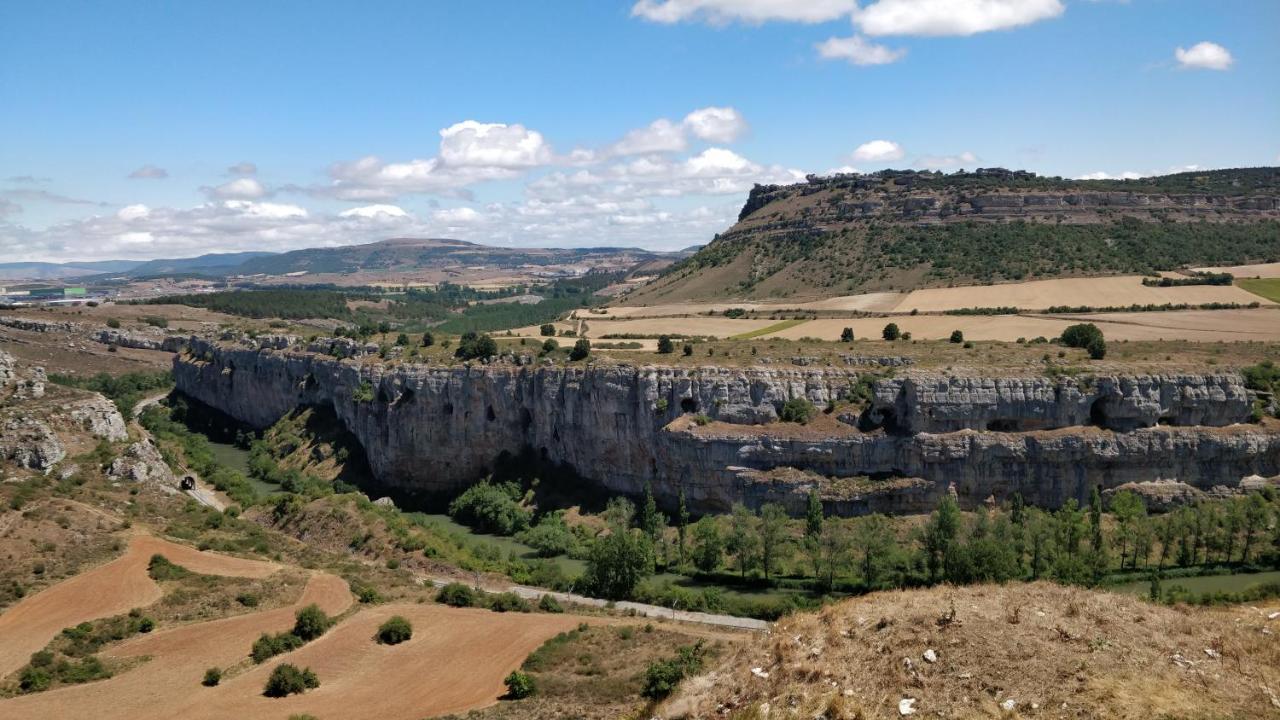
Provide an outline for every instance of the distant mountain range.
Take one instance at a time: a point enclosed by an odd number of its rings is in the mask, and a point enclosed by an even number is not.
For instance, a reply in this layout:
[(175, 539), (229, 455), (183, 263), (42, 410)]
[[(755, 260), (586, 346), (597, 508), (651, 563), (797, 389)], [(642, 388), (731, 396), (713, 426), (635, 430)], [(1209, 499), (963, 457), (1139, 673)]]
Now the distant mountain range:
[(614, 267), (633, 266), (657, 262), (663, 265), (688, 256), (692, 251), (658, 252), (634, 248), (504, 248), (451, 239), (396, 238), (374, 243), (330, 248), (312, 248), (281, 253), (255, 252), (208, 254), (190, 258), (54, 263), (26, 262), (0, 264), (0, 281), (63, 281), (75, 278), (98, 281), (121, 276), (132, 278), (172, 275), (196, 275), (221, 278), (232, 275), (282, 275), (295, 272), (344, 274), (364, 271), (401, 272), (423, 269), (476, 266), (507, 267), (583, 264)]

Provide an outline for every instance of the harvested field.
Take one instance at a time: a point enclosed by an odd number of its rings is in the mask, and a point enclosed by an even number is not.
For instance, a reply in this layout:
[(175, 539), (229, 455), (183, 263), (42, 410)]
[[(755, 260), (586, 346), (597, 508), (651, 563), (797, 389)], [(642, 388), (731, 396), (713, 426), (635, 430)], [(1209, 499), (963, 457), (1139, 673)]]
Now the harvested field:
[(683, 710), (698, 718), (716, 715), (718, 706), (730, 708), (729, 717), (761, 717), (761, 705), (789, 708), (788, 717), (898, 718), (900, 701), (909, 700), (919, 717), (1192, 718), (1273, 718), (1280, 709), (1280, 646), (1274, 640), (1280, 622), (1267, 619), (1271, 606), (1212, 609), (1155, 606), (1132, 597), (1043, 583), (939, 588), (924, 590), (880, 592), (782, 620), (772, 634), (729, 656), (711, 674), (689, 682), (660, 714), (671, 718)]
[(1280, 262), (1245, 265), (1214, 267), (1194, 268), (1194, 270), (1204, 272), (1228, 272), (1238, 278), (1256, 277), (1265, 278), (1280, 278)]
[(144, 607), (161, 599), (161, 589), (147, 574), (148, 561), (153, 554), (160, 553), (175, 563), (202, 574), (263, 578), (280, 569), (276, 564), (209, 553), (147, 535), (134, 535), (125, 554), (115, 560), (55, 585), (16, 604), (0, 616), (0, 677), (6, 676), (24, 665), (32, 653), (41, 649), (62, 629), (84, 621), (120, 614), (136, 607)]
[(1118, 313), (1100, 313), (1081, 315), (1026, 315), (952, 316), (926, 315), (886, 318), (830, 319), (813, 320), (768, 336), (791, 339), (811, 337), (827, 340), (838, 340), (843, 327), (852, 327), (857, 338), (878, 340), (887, 321), (895, 322), (903, 332), (911, 332), (915, 339), (947, 339), (953, 330), (962, 330), (966, 339), (1012, 341), (1019, 338), (1056, 337), (1069, 325), (1081, 322), (1093, 322), (1103, 331), (1108, 340), (1178, 340), (1207, 342), (1226, 341), (1280, 341), (1280, 312), (1271, 308), (1239, 310)]
[[(776, 322), (768, 319), (733, 319), (721, 317), (688, 317), (684, 318), (645, 318), (616, 321), (587, 319), (588, 330), (586, 336), (594, 340), (612, 334), (632, 334), (656, 336), (666, 334), (693, 336), (704, 336), (727, 337), (755, 331), (772, 325)], [(566, 338), (561, 340), (562, 344), (572, 339)]]
[(889, 312), (898, 306), (903, 297), (902, 293), (880, 292), (846, 296), (842, 296), (813, 301), (791, 302), (741, 302), (725, 301), (698, 303), (694, 302), (664, 304), (648, 306), (621, 306), (607, 308), (610, 317), (621, 318), (635, 318), (701, 314), (709, 311), (719, 313), (731, 308), (739, 308), (747, 311), (765, 314), (798, 310), (864, 312)]
[(913, 309), (928, 312), (980, 307), (1010, 306), (1028, 310), (1037, 310), (1055, 306), (1119, 307), (1135, 304), (1189, 304), (1196, 305), (1215, 302), (1248, 304), (1259, 300), (1257, 296), (1232, 286), (1195, 285), (1176, 287), (1149, 287), (1143, 285), (1141, 275), (1097, 278), (1068, 278), (994, 285), (916, 290), (906, 295), (895, 308), (899, 312), (908, 312)]

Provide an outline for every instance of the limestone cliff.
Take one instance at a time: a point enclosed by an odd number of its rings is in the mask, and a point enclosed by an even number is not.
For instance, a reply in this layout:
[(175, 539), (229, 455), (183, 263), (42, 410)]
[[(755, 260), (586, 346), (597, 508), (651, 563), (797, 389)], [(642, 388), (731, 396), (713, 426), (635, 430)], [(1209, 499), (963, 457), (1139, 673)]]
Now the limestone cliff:
[(818, 487), (830, 509), (844, 513), (926, 509), (953, 483), (964, 505), (1020, 493), (1031, 502), (1053, 507), (1069, 498), (1086, 499), (1092, 487), (1172, 478), (1197, 488), (1236, 487), (1244, 476), (1280, 474), (1280, 433), (1272, 427), (1235, 424), (1247, 418), (1250, 396), (1236, 374), (1005, 380), (912, 375), (873, 383), (874, 398), (858, 425), (830, 422), (821, 429), (774, 421), (781, 404), (801, 395), (820, 407), (854, 394), (859, 379), (856, 370), (825, 368), (681, 368), (587, 363), (569, 367), (500, 363), (448, 367), (337, 359), (308, 352), (213, 343), (192, 338), (190, 351), (175, 358), (176, 389), (260, 429), (302, 405), (329, 406), (364, 447), (373, 473), (387, 486), (450, 494), (482, 476), (500, 454), (531, 450), (547, 461), (570, 466), (586, 480), (614, 493), (637, 493), (649, 482), (660, 499), (672, 504), (682, 489), (694, 511), (724, 510), (735, 502), (781, 501), (798, 510), (810, 487)]

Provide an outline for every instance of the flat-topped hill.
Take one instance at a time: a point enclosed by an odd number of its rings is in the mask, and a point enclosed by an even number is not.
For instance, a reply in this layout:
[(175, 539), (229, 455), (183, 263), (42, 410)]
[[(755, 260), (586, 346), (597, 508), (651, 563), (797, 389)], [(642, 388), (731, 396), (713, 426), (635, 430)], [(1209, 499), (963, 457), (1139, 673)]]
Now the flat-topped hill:
[(692, 256), (670, 267), (660, 279), (628, 296), (627, 304), (719, 298), (821, 297), (865, 292), (1053, 278), (1154, 272), (1194, 266), (1269, 262), (1280, 258), (1280, 168), (1233, 169), (1179, 174), (1135, 180), (1068, 180), (997, 168), (955, 173), (888, 171), (865, 175), (811, 176), (805, 184), (754, 187), (736, 224)]

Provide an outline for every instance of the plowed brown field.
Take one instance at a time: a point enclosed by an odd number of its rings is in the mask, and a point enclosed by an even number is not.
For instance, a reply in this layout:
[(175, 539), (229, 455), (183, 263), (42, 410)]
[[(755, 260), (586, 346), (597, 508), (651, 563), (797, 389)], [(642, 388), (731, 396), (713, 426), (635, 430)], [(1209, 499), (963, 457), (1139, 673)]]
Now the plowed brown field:
[[(475, 609), (457, 609), (431, 604), (397, 604), (370, 608), (354, 615), (308, 645), (229, 678), (213, 689), (199, 685), (205, 667), (227, 667), (244, 660), (253, 641), (262, 632), (288, 629), (295, 607), (177, 628), (124, 643), (107, 654), (121, 658), (151, 656), (146, 663), (108, 680), (0, 702), (0, 716), (32, 718), (82, 717), (97, 720), (226, 720), (278, 720), (304, 712), (326, 720), (411, 720), (486, 706), (496, 701), (504, 691), (503, 678), (548, 637), (575, 626), (581, 619), (562, 615), (499, 613)], [(272, 699), (260, 694), (271, 670), (283, 661), (314, 669), (321, 682), (320, 688), (290, 698)], [(338, 612), (352, 600), (340, 578), (319, 574), (314, 576), (298, 605), (316, 601), (329, 613)], [(415, 627), (412, 640), (396, 646), (381, 646), (372, 639), (378, 625), (395, 613), (407, 617)]]
[[(33, 652), (40, 650), (62, 629), (89, 620), (120, 614), (136, 607), (144, 607), (160, 600), (161, 590), (147, 574), (148, 561), (153, 554), (159, 553), (194, 572), (204, 574), (261, 578), (276, 572), (280, 567), (273, 563), (242, 559), (205, 552), (147, 535), (136, 535), (131, 538), (125, 554), (111, 562), (55, 585), (18, 603), (0, 616), (0, 677), (4, 677), (22, 667)], [(0, 717), (4, 717), (3, 703), (0, 703)]]

